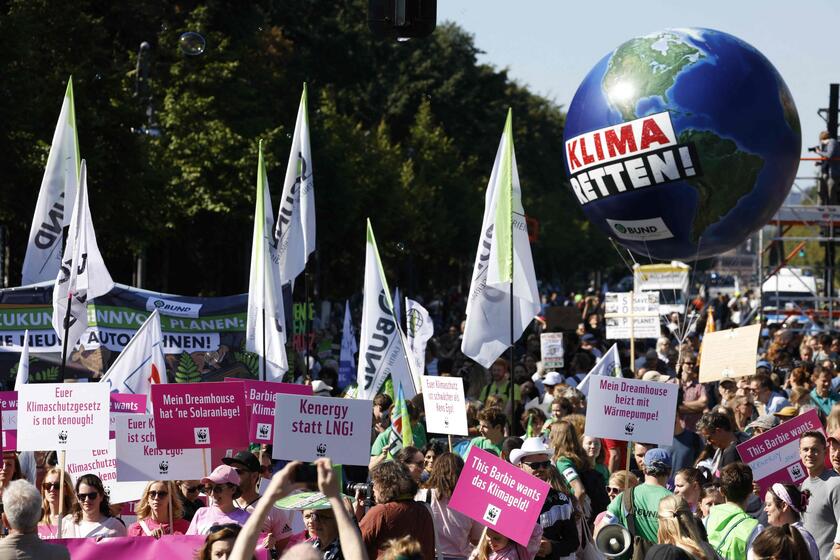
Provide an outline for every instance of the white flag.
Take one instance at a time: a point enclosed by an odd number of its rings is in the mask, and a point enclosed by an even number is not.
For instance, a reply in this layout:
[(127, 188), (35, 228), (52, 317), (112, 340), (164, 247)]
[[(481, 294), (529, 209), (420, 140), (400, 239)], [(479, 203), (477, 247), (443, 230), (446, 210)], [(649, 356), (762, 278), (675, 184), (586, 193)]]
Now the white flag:
[(147, 394), (147, 411), (151, 410), (150, 403), (151, 385), (155, 383), (167, 383), (166, 366), (164, 354), (159, 310), (154, 310), (137, 331), (102, 378), (100, 383), (108, 383), (111, 392), (131, 394)]
[(69, 225), (72, 205), (75, 199), (79, 175), (80, 159), (73, 98), (72, 77), (68, 83), (53, 138), (38, 197), (22, 269), (22, 286), (55, 279), (60, 268), (63, 227)]
[(316, 240), (315, 207), (313, 175), (307, 109), (307, 89), (305, 83), (297, 116), (294, 134), (275, 229), (275, 244), (279, 256), (280, 276), (285, 283), (294, 283), (295, 278), (304, 270), (309, 255), (315, 250)]
[(428, 340), (434, 335), (434, 324), (427, 310), (421, 304), (406, 297), (405, 301), (406, 317), (406, 333), (407, 343), (413, 362), (415, 375), (423, 376), (425, 369), (425, 353)]
[[(259, 152), (255, 213), (250, 270), (246, 341), (246, 350), (265, 357), (265, 379), (279, 380), (288, 369), (288, 363), (285, 346), (286, 340), (285, 320), (278, 255), (272, 242), (272, 233), (274, 226), (274, 220), (261, 142)], [(263, 369), (263, 360), (260, 360), (260, 369)]]
[(353, 373), (356, 369), (355, 359), (355, 355), (358, 350), (355, 333), (352, 322), (349, 306), (349, 301), (346, 301), (339, 362), (339, 387), (343, 388), (352, 383), (353, 377)]
[(592, 369), (581, 381), (576, 388), (581, 391), (584, 395), (588, 395), (589, 384), (592, 376), (621, 376), (621, 370), (618, 346), (614, 343), (610, 349), (600, 358)]
[(359, 363), (357, 376), (358, 390), (356, 397), (360, 399), (372, 399), (390, 375), (395, 388), (402, 384), (407, 399), (417, 395), (419, 383), (414, 380), (401, 327), (394, 314), (393, 306), (370, 222), (367, 220), (367, 233), (363, 312), (361, 328)]
[(15, 380), (14, 391), (19, 391), (21, 387), (29, 382), (29, 330), (25, 330), (24, 336), (23, 349), (20, 358)]
[[(486, 192), (484, 215), (466, 311), (467, 317), (461, 348), (463, 353), (487, 368), (523, 333), (539, 310), (540, 305), (521, 196), (512, 135), (512, 115), (509, 111)], [(511, 317), (511, 280), (513, 284), (513, 333), (510, 327)]]
[[(80, 171), (80, 180), (68, 233), (68, 239), (53, 291), (53, 313), (52, 322), (59, 339), (63, 342), (67, 326), (67, 344), (68, 352), (72, 350), (88, 327), (87, 302), (110, 291), (114, 285), (98, 248), (88, 203), (88, 193), (86, 163), (82, 159)], [(68, 314), (68, 298), (71, 303)]]

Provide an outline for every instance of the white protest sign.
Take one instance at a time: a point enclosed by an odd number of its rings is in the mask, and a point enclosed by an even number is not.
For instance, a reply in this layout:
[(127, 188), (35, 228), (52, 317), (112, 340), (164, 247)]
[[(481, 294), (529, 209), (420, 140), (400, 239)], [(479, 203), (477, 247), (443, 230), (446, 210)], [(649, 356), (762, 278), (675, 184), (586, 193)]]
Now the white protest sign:
[(66, 456), (66, 470), (74, 485), (80, 476), (87, 474), (94, 474), (100, 478), (112, 504), (122, 503), (139, 500), (149, 479), (138, 482), (117, 482), (115, 440), (109, 440), (107, 448), (88, 450), (68, 450)]
[(699, 379), (703, 383), (725, 379), (756, 375), (756, 354), (761, 325), (756, 324), (743, 327), (708, 333), (703, 336), (701, 349)]
[(363, 400), (283, 394), (276, 394), (273, 451), (273, 459), (312, 461), (320, 457), (330, 457), (333, 463), (368, 466), (370, 458), (370, 434), (372, 418), (372, 400)]
[(634, 292), (607, 292), (604, 301), (605, 311), (606, 338), (611, 340), (626, 339), (631, 339), (631, 317), (633, 321), (632, 337), (637, 339), (656, 338), (660, 337), (659, 292), (636, 292), (631, 310), (631, 296)]
[(648, 442), (663, 445), (672, 445), (678, 392), (679, 387), (677, 384), (598, 376), (591, 379), (589, 388), (585, 434), (594, 437), (626, 441)]
[(564, 367), (564, 358), (563, 333), (541, 333), (540, 337), (542, 365), (544, 369), (558, 369)]
[(190, 480), (199, 478), (204, 471), (202, 459), (203, 449), (157, 449), (156, 444), (153, 417), (141, 414), (124, 414), (116, 417), (116, 477), (120, 481), (175, 480)]
[(80, 450), (103, 449), (107, 447), (109, 439), (109, 388), (106, 384), (92, 383), (54, 384), (24, 384), (19, 391), (17, 421), (18, 425), (17, 448), (21, 451), (32, 451), (49, 449), (62, 450)]
[(422, 376), (422, 392), (427, 424), (427, 432), (432, 433), (458, 435), (468, 435), (468, 431), (463, 383), (463, 378), (457, 377)]

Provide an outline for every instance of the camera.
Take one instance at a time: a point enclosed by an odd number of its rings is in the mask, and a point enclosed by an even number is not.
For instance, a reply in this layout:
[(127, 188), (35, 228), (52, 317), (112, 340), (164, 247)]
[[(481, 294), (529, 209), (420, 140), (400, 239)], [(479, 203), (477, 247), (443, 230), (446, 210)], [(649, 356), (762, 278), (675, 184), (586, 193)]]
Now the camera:
[(353, 483), (351, 482), (346, 484), (345, 489), (345, 493), (354, 497), (360, 491), (364, 497), (364, 504), (366, 508), (372, 507), (375, 503), (373, 492), (373, 487), (372, 483)]
[(819, 146), (811, 146), (813, 147), (808, 147), (807, 150), (809, 152), (816, 152), (819, 150)]

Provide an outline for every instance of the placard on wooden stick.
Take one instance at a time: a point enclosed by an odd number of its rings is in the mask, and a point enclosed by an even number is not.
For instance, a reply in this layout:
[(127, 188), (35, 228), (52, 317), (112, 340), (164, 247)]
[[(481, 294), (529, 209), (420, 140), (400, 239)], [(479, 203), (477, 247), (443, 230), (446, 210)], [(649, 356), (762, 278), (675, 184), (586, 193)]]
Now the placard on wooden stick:
[(699, 381), (702, 383), (753, 375), (756, 371), (756, 352), (761, 328), (759, 324), (715, 332), (706, 334), (703, 338), (701, 349)]

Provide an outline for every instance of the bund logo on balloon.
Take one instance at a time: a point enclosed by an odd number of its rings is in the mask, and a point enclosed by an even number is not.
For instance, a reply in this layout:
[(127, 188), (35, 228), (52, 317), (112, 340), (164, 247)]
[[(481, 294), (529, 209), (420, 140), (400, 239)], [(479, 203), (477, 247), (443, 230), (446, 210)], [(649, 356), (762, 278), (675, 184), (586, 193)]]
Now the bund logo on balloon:
[(649, 258), (691, 260), (716, 255), (732, 248), (769, 221), (787, 196), (798, 168), (801, 140), (799, 119), (790, 91), (771, 63), (752, 46), (729, 34), (707, 29), (671, 29), (628, 40), (598, 62), (579, 85), (566, 118), (564, 156), (572, 194), (593, 224), (627, 248)]

